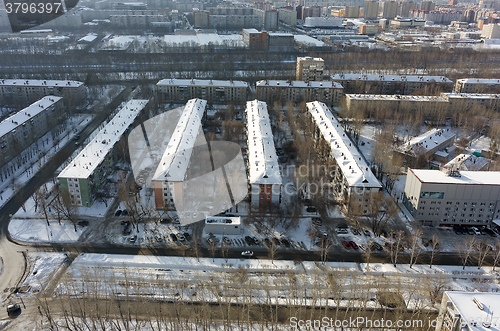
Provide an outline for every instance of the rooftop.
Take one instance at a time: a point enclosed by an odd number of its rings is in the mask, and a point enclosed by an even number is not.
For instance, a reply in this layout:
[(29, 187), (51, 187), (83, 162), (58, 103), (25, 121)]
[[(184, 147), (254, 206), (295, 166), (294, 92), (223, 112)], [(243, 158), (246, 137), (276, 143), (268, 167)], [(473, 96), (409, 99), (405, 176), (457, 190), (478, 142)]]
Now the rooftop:
[(458, 170), (473, 171), (481, 170), (489, 164), (489, 159), (472, 155), (473, 154), (460, 154), (443, 166), (443, 167), (447, 167)]
[(389, 82), (393, 81), (404, 82), (431, 82), (433, 81), (438, 82), (453, 83), (451, 80), (444, 76), (432, 76), (410, 75), (387, 75), (365, 74), (344, 74), (342, 73), (331, 76), (331, 79), (335, 81), (350, 81), (354, 80), (369, 81), (380, 81)]
[(53, 105), (62, 99), (61, 97), (53, 96), (46, 96), (27, 107), (7, 118), (0, 123), (0, 134), (3, 136), (9, 132), (15, 129), (23, 124), (27, 122), (37, 115)]
[(295, 42), (301, 43), (310, 46), (314, 46), (321, 47), (325, 45), (325, 43), (319, 40), (307, 35), (294, 35), (294, 38)]
[(242, 29), (245, 31), (249, 33), (261, 33), (261, 32), (254, 28), (249, 28), (247, 29)]
[(247, 131), (247, 146), (249, 181), (250, 184), (281, 184), (282, 182), (278, 160), (276, 153), (266, 102), (255, 100), (253, 101), (248, 101), (246, 107)]
[(266, 86), (277, 87), (295, 87), (308, 88), (306, 87), (315, 88), (322, 88), (326, 89), (331, 88), (343, 89), (342, 85), (338, 83), (330, 81), (311, 81), (307, 82), (301, 81), (274, 80), (273, 80), (261, 80), (256, 83), (256, 87), (262, 87)]
[(163, 181), (183, 181), (185, 177), (195, 142), (201, 130), (201, 121), (208, 101), (200, 99), (191, 99), (186, 104), (163, 155), (161, 159), (152, 180)]
[(156, 86), (191, 86), (189, 85), (198, 86), (207, 86), (228, 87), (247, 87), (247, 83), (242, 81), (224, 80), (208, 80), (186, 79), (163, 79), (158, 82)]
[[(455, 292), (447, 291), (445, 293), (453, 303), (456, 308), (467, 323), (470, 331), (500, 331), (500, 326), (498, 320), (500, 316), (500, 293), (474, 292)], [(492, 324), (488, 327), (482, 323), (484, 322), (489, 322)], [(477, 302), (473, 302), (475, 298)], [(475, 321), (477, 324), (473, 325)]]
[(430, 101), (445, 102), (449, 101), (445, 97), (441, 96), (424, 96), (402, 95), (387, 95), (365, 94), (346, 94), (346, 98), (353, 100), (375, 100), (379, 101), (384, 100), (390, 101), (388, 100), (396, 101), (394, 100), (405, 101), (428, 102)]
[(240, 222), (240, 217), (225, 217), (211, 216), (213, 217), (208, 217), (205, 219), (205, 223), (208, 224), (225, 224), (238, 225), (242, 222)]
[(440, 170), (416, 169), (409, 169), (417, 178), (420, 182), (425, 183), (450, 184), (474, 184), (478, 185), (483, 184), (496, 185), (500, 185), (500, 172), (486, 171), (460, 171), (460, 177), (455, 177), (449, 176), (444, 172)]
[(476, 84), (496, 85), (500, 85), (500, 79), (491, 79), (473, 78), (466, 78), (462, 79), (458, 79), (457, 82), (457, 83)]
[(22, 86), (45, 87), (43, 86), (52, 87), (79, 87), (83, 85), (83, 83), (78, 81), (62, 80), (37, 80), (29, 79), (31, 80), (19, 79), (0, 79), (0, 86)]
[(335, 159), (349, 185), (353, 187), (370, 187), (381, 188), (382, 186), (373, 174), (358, 149), (353, 144), (346, 134), (337, 120), (332, 114), (327, 106), (323, 103), (317, 101), (307, 103), (307, 110), (313, 118), (323, 137), (330, 145), (332, 157)]
[(485, 94), (465, 93), (443, 93), (441, 94), (449, 99), (477, 99), (481, 100), (488, 99), (500, 99), (500, 94)]
[(402, 149), (407, 152), (412, 151), (414, 155), (421, 155), (432, 149), (437, 146), (439, 146), (451, 138), (455, 137), (455, 134), (450, 131), (449, 128), (445, 129), (440, 129), (434, 128), (418, 136), (414, 137), (407, 143), (402, 146)]
[(134, 121), (141, 111), (147, 104), (149, 100), (130, 100), (114, 117), (96, 136), (92, 141), (88, 143), (69, 165), (59, 174), (58, 178), (88, 178), (102, 161), (107, 154), (120, 139), (127, 129)]

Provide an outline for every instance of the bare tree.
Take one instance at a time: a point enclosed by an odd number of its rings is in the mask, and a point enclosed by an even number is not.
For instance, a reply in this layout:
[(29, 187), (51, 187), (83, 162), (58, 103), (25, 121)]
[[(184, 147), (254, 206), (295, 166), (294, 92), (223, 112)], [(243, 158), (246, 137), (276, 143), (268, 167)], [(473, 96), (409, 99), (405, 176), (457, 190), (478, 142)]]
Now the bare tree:
[(435, 234), (433, 234), (431, 241), (431, 255), (429, 267), (432, 268), (434, 258), (437, 252), (439, 251), (440, 247), (440, 241), (439, 237)]
[(464, 270), (470, 258), (472, 253), (474, 250), (476, 246), (476, 237), (474, 236), (467, 239), (458, 245), (458, 251), (463, 263), (463, 270)]
[(68, 191), (63, 189), (55, 198), (53, 202), (54, 207), (61, 215), (72, 223), (74, 227), (75, 233), (77, 230), (76, 226), (77, 224), (77, 208), (76, 204), (72, 200)]
[(411, 249), (410, 256), (410, 265), (409, 263), (410, 269), (416, 263), (421, 251), (421, 246), (420, 248), (419, 242), (422, 236), (422, 230), (420, 229), (413, 229), (410, 234), (410, 251)]
[(500, 241), (497, 241), (494, 247), (495, 247), (495, 252), (493, 260), (493, 271), (495, 271), (495, 268), (499, 265), (500, 259)]
[(278, 249), (278, 245), (273, 242), (275, 241), (271, 240), (270, 239), (270, 244), (268, 248), (269, 250), (269, 255), (272, 261), (273, 264), (274, 262), (274, 258), (276, 253)]
[(486, 257), (490, 250), (490, 246), (482, 242), (479, 242), (476, 246), (478, 254), (477, 258), (478, 262), (478, 271), (482, 266)]

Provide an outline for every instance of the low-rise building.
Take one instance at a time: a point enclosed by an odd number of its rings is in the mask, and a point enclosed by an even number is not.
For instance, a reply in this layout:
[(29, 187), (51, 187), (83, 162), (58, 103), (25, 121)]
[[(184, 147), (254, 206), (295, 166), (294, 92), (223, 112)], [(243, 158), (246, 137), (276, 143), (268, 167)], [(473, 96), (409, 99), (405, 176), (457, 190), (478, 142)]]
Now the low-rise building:
[(226, 80), (228, 81), (218, 80), (177, 79), (164, 79), (157, 83), (158, 100), (161, 102), (186, 102), (191, 99), (196, 98), (201, 98), (210, 102), (223, 103), (229, 103), (233, 102), (242, 104), (246, 101), (247, 95), (247, 83), (240, 81)]
[(423, 225), (440, 226), (451, 226), (455, 225), (470, 226), (489, 226), (493, 219), (500, 219), (500, 172), (484, 171), (457, 171), (443, 168), (442, 170), (415, 169), (408, 169), (403, 198), (403, 202), (413, 217)]
[(281, 203), (281, 191), (282, 181), (280, 169), (276, 153), (270, 121), (266, 103), (257, 100), (247, 102), (246, 109), (247, 139), (248, 171), (248, 182), (250, 186), (251, 194), (251, 208), (260, 212), (267, 212), (271, 211), (272, 207)]
[(409, 112), (420, 110), (426, 110), (430, 109), (438, 111), (442, 110), (447, 112), (449, 105), (448, 100), (442, 96), (424, 96), (402, 95), (385, 95), (363, 94), (346, 94), (346, 105), (349, 110), (354, 109), (360, 109), (375, 112), (382, 109), (386, 109), (394, 111)]
[(57, 125), (61, 123), (66, 118), (64, 110), (62, 98), (55, 96), (47, 96), (7, 118), (0, 123), (0, 167), (6, 164)]
[(324, 64), (324, 60), (322, 58), (304, 57), (297, 57), (296, 72), (296, 79), (300, 81), (300, 80), (307, 81), (323, 81)]
[[(329, 157), (334, 161), (335, 167), (335, 171), (327, 170), (333, 176), (332, 186), (337, 197), (346, 207), (350, 203), (355, 203), (359, 209), (361, 213), (365, 214), (368, 208), (364, 207), (368, 201), (368, 196), (372, 193), (378, 192), (382, 186), (370, 169), (364, 158), (349, 138), (338, 121), (333, 115), (326, 104), (317, 101), (306, 104), (307, 108), (307, 117), (315, 126), (313, 133), (313, 138), (320, 154), (324, 153), (323, 157)], [(326, 149), (321, 147), (326, 145)]]
[(72, 204), (79, 206), (90, 207), (93, 203), (99, 190), (103, 188), (107, 181), (108, 176), (112, 173), (117, 160), (116, 145), (128, 130), (142, 110), (147, 106), (149, 100), (130, 100), (113, 118), (82, 150), (68, 165), (58, 176), (59, 181), (62, 192), (66, 192), (70, 196)]
[(465, 171), (481, 171), (488, 170), (492, 160), (483, 157), (470, 154), (459, 154), (453, 159), (444, 165), (443, 168), (446, 168), (450, 170)]
[(274, 33), (272, 32), (268, 34), (268, 50), (273, 51), (292, 51), (294, 48), (295, 43), (294, 40), (294, 35), (289, 33)]
[(441, 93), (442, 96), (448, 100), (449, 106), (450, 111), (456, 112), (460, 111), (469, 110), (476, 106), (486, 109), (496, 110), (500, 110), (500, 94), (485, 94), (463, 93)]
[(498, 321), (500, 317), (500, 293), (476, 292), (460, 292), (444, 291), (438, 317), (438, 322), (435, 331), (482, 331), (486, 330), (495, 331), (500, 331), (500, 325)]
[(470, 78), (466, 78), (462, 79), (457, 79), (454, 89), (454, 93), (489, 93), (493, 92), (496, 93), (500, 92), (500, 79), (492, 79)]
[(240, 235), (242, 230), (240, 217), (218, 217), (215, 216), (211, 217), (207, 217), (205, 220), (205, 232), (208, 233), (224, 235)]
[(337, 83), (329, 81), (307, 81), (309, 82), (299, 81), (271, 80), (263, 80), (256, 83), (256, 91), (257, 99), (265, 101), (269, 103), (280, 100), (283, 101), (290, 100), (296, 102), (306, 101), (307, 102), (317, 100), (325, 103), (329, 105), (337, 105), (339, 104), (343, 94), (343, 89), (341, 85)]
[(262, 32), (255, 29), (243, 29), (242, 32), (242, 36), (243, 42), (249, 49), (256, 50), (267, 50), (268, 48), (268, 34), (266, 31), (262, 31)]
[(453, 82), (445, 76), (429, 76), (407, 75), (386, 75), (364, 74), (344, 74), (342, 73), (331, 76), (331, 80), (340, 83), (344, 88), (346, 93), (360, 93), (383, 94), (394, 94), (409, 95), (420, 89), (427, 87), (439, 87), (442, 92), (451, 92), (453, 88)]
[(82, 82), (65, 80), (40, 80), (4, 79), (0, 79), (0, 97), (3, 101), (9, 104), (21, 103), (25, 105), (36, 101), (46, 96), (51, 95), (63, 97), (65, 105), (74, 107), (76, 103), (82, 100), (86, 95), (86, 87)]

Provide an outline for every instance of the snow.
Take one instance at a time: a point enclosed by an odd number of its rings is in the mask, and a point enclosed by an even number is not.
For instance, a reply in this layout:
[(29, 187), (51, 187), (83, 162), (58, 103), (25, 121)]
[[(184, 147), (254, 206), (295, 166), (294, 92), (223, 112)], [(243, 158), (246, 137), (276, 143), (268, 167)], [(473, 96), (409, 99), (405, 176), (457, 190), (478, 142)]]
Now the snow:
[(454, 159), (447, 163), (444, 167), (450, 167), (461, 171), (465, 170), (466, 171), (473, 171), (482, 170), (489, 164), (490, 160), (482, 157), (477, 157), (473, 155), (469, 154), (458, 154)]
[[(449, 291), (445, 293), (453, 303), (464, 320), (469, 326), (471, 331), (484, 331), (488, 330), (495, 331), (500, 331), (500, 326), (498, 320), (500, 316), (499, 312), (500, 306), (500, 294), (496, 293), (475, 293), (451, 292)], [(486, 327), (481, 322), (491, 322), (491, 326)], [(474, 302), (474, 298), (482, 305), (482, 309)], [(477, 326), (472, 325), (473, 320), (477, 322)]]
[(443, 93), (442, 95), (446, 96), (449, 99), (476, 99), (481, 100), (494, 99), (498, 99), (500, 98), (500, 94), (485, 94), (465, 93)]
[(331, 76), (332, 81), (348, 81), (359, 80), (368, 81), (399, 82), (429, 82), (433, 81), (438, 82), (453, 83), (453, 81), (448, 78), (444, 76), (432, 76), (410, 75), (387, 75), (365, 74), (344, 74), (342, 73)]
[(307, 103), (307, 110), (312, 117), (326, 142), (330, 144), (332, 157), (334, 157), (349, 185), (355, 187), (364, 187), (381, 188), (381, 185), (375, 177), (360, 153), (352, 144), (353, 144), (344, 131), (335, 117), (331, 113), (325, 104), (316, 101)]
[(442, 171), (438, 170), (416, 169), (409, 169), (418, 178), (420, 182), (424, 183), (428, 182), (429, 183), (457, 184), (476, 185), (480, 184), (495, 185), (500, 185), (500, 172), (484, 171), (460, 171), (460, 177), (452, 177), (447, 175)]
[(27, 259), (31, 267), (30, 273), (23, 283), (21, 287), (29, 286), (29, 289), (21, 292), (21, 295), (32, 295), (42, 290), (50, 281), (58, 269), (67, 259), (66, 254), (62, 253), (27, 253)]
[(55, 105), (62, 100), (62, 97), (52, 96), (46, 96), (13, 115), (4, 120), (0, 124), (0, 133), (2, 137), (7, 134), (13, 130), (18, 128), (27, 122), (32, 120), (41, 113)]
[(224, 80), (216, 80), (186, 79), (163, 79), (158, 82), (156, 86), (192, 86), (190, 85), (204, 87), (204, 86), (227, 87), (242, 87), (247, 88), (247, 83), (242, 81)]
[(326, 44), (325, 43), (307, 35), (294, 35), (294, 41), (300, 43), (314, 46), (321, 47)]
[(76, 225), (77, 230), (76, 233), (72, 223), (66, 220), (62, 220), (60, 225), (56, 219), (49, 219), (50, 226), (48, 226), (45, 219), (33, 219), (13, 218), (10, 222), (8, 228), (10, 234), (13, 239), (24, 242), (49, 243), (72, 243), (76, 242), (85, 230), (85, 227)]
[(485, 84), (490, 86), (499, 85), (500, 85), (500, 80), (498, 79), (491, 79), (471, 78), (465, 78), (463, 79), (459, 79), (458, 78), (457, 83), (476, 84)]
[(83, 83), (78, 81), (64, 80), (39, 80), (31, 79), (27, 80), (23, 79), (0, 79), (0, 86), (19, 86), (42, 87), (61, 87), (68, 88), (70, 87), (77, 88), (83, 85)]
[(490, 149), (491, 144), (491, 140), (490, 138), (485, 136), (481, 136), (481, 137), (477, 139), (472, 142), (469, 148), (470, 152), (477, 152), (481, 153), (483, 150), (486, 151)]
[(90, 43), (96, 40), (98, 36), (98, 35), (94, 33), (90, 33), (85, 36), (79, 39), (78, 42), (81, 42)]
[(386, 100), (397, 101), (406, 101), (425, 102), (429, 102), (427, 101), (434, 102), (438, 101), (440, 102), (447, 103), (448, 101), (445, 97), (441, 96), (424, 96), (402, 95), (391, 95), (369, 94), (346, 94), (346, 98), (353, 100), (371, 100), (382, 101)]
[(434, 128), (430, 130), (419, 136), (412, 138), (408, 143), (404, 144), (400, 147), (403, 150), (412, 150), (415, 155), (419, 155), (424, 154), (428, 151), (434, 148), (439, 147), (446, 143), (451, 139), (454, 139), (455, 135), (449, 128), (445, 129)]
[(149, 101), (147, 100), (130, 100), (118, 113), (78, 155), (58, 176), (60, 178), (88, 178), (101, 163), (108, 153), (119, 140), (130, 125), (134, 122), (136, 118)]
[(261, 80), (256, 83), (256, 87), (264, 87), (268, 86), (275, 87), (291, 87), (304, 88), (325, 89), (329, 89), (333, 88), (338, 89), (343, 89), (342, 85), (338, 83), (330, 81), (311, 81), (307, 82), (301, 81), (297, 81), (275, 80)]
[(247, 128), (248, 163), (249, 181), (250, 184), (276, 184), (281, 185), (282, 181), (277, 157), (266, 103), (257, 100), (247, 102), (246, 110)]

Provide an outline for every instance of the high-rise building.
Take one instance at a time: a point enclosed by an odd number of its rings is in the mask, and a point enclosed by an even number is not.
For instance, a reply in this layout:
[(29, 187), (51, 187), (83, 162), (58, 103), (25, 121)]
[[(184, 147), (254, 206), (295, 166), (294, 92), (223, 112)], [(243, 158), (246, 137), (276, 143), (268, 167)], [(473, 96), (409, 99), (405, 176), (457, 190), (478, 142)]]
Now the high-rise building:
[(302, 10), (302, 14), (301, 16), (304, 21), (307, 17), (321, 17), (321, 7), (319, 6), (310, 6), (308, 7), (303, 7)]
[(425, 0), (421, 2), (420, 6), (420, 10), (427, 11), (431, 11), (435, 9), (435, 3), (431, 1)]
[(397, 16), (397, 13), (398, 5), (396, 1), (387, 1), (383, 2), (383, 10), (382, 17), (387, 19), (391, 19)]
[(270, 31), (274, 31), (278, 29), (278, 12), (275, 10), (270, 10), (270, 11), (258, 9), (254, 9), (254, 14), (259, 16), (262, 17), (262, 25), (263, 23), (262, 29), (265, 30)]
[(346, 6), (345, 11), (345, 17), (348, 18), (359, 18), (360, 7), (358, 6)]
[(296, 74), (296, 79), (304, 81), (323, 81), (324, 61), (322, 58), (301, 57), (297, 57)]
[(376, 19), (378, 15), (378, 9), (379, 3), (376, 1), (367, 1), (369, 0), (365, 1), (364, 12), (364, 18), (367, 19)]
[(409, 11), (412, 9), (417, 9), (417, 5), (415, 2), (411, 1), (403, 1), (400, 6), (400, 10), (399, 15), (402, 17), (409, 17)]
[(197, 28), (208, 28), (209, 26), (209, 11), (203, 10), (198, 10), (194, 11), (194, 27)]

